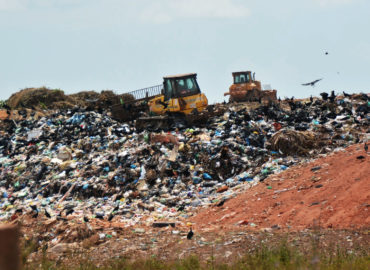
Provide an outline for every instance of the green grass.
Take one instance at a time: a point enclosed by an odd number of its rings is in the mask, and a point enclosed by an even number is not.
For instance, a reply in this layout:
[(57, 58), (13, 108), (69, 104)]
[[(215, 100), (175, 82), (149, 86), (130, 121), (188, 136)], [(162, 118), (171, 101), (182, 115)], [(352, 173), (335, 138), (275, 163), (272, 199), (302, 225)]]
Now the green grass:
[(50, 261), (44, 256), (40, 261), (30, 264), (26, 264), (26, 258), (34, 248), (34, 243), (30, 243), (30, 246), (23, 253), (23, 257), (24, 269), (31, 270), (37, 269), (48, 270), (94, 270), (98, 269), (111, 270), (125, 269), (130, 270), (196, 270), (234, 270), (239, 269), (252, 270), (266, 270), (275, 269), (279, 270), (302, 269), (325, 270), (345, 270), (349, 269), (364, 270), (370, 269), (370, 257), (368, 249), (363, 249), (357, 250), (356, 254), (350, 252), (339, 247), (330, 247), (322, 251), (314, 240), (309, 251), (303, 252), (288, 243), (287, 239), (283, 239), (279, 245), (275, 247), (270, 247), (265, 244), (261, 244), (254, 252), (245, 255), (241, 258), (229, 263), (219, 263), (216, 261), (225, 261), (225, 259), (217, 260), (218, 258), (212, 257), (205, 261), (201, 261), (199, 257), (194, 255), (184, 259), (173, 261), (162, 261), (155, 258), (147, 259), (140, 259), (132, 261), (128, 258), (121, 258), (109, 260), (103, 266), (97, 267), (90, 259), (75, 259), (77, 263), (73, 266), (67, 264), (59, 261)]

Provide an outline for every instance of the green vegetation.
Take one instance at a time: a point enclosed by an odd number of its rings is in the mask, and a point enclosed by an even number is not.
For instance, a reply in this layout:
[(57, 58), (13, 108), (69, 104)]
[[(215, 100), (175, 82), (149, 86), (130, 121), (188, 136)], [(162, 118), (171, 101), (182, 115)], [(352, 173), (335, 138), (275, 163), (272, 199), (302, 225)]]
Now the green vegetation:
[[(113, 270), (117, 269), (138, 270), (157, 270), (161, 269), (170, 270), (230, 270), (242, 269), (249, 270), (262, 270), (279, 269), (283, 270), (298, 269), (337, 270), (346, 269), (367, 270), (370, 266), (370, 258), (368, 250), (361, 250), (355, 254), (337, 247), (331, 247), (324, 251), (319, 249), (314, 241), (309, 251), (303, 253), (297, 248), (291, 245), (284, 239), (277, 247), (271, 248), (263, 244), (255, 251), (239, 259), (225, 263), (226, 259), (211, 257), (205, 261), (201, 261), (198, 256), (191, 256), (187, 258), (169, 262), (159, 260), (154, 258), (143, 260), (131, 260), (127, 258), (120, 258), (108, 261), (99, 267), (94, 264), (94, 262), (88, 259), (83, 260), (67, 256), (68, 261), (49, 261), (44, 255), (40, 262), (25, 265), (24, 269), (63, 270), (71, 269), (80, 270), (93, 270), (98, 269)], [(77, 262), (71, 267), (71, 261)]]
[(0, 100), (0, 109), (4, 108), (5, 104), (6, 106), (6, 101), (2, 100)]

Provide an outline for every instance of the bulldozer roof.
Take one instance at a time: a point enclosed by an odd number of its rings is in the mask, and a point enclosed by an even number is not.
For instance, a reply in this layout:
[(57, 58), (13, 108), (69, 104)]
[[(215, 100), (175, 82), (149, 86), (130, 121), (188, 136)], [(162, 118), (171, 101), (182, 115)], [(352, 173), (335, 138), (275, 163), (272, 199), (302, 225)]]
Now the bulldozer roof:
[(188, 77), (195, 76), (198, 74), (196, 73), (188, 73), (184, 74), (173, 75), (162, 77), (165, 79), (170, 79), (179, 78)]
[(232, 72), (232, 75), (237, 75), (245, 73), (251, 73), (251, 71), (239, 71), (237, 72)]

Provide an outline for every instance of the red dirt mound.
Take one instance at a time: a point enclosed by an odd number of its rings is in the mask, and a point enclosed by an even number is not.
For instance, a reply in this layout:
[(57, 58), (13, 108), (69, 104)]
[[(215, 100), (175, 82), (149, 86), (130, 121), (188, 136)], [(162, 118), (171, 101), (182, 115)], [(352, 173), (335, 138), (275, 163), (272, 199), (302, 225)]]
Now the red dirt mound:
[(219, 227), (232, 229), (244, 227), (249, 229), (253, 227), (258, 229), (265, 228), (278, 228), (296, 230), (315, 227), (332, 228), (370, 228), (369, 208), (370, 204), (370, 156), (365, 151), (363, 145), (354, 145), (342, 151), (336, 152), (326, 157), (320, 158), (310, 163), (293, 167), (277, 175), (272, 175), (262, 183), (225, 202), (222, 207), (212, 206), (199, 212), (192, 220), (199, 227)]

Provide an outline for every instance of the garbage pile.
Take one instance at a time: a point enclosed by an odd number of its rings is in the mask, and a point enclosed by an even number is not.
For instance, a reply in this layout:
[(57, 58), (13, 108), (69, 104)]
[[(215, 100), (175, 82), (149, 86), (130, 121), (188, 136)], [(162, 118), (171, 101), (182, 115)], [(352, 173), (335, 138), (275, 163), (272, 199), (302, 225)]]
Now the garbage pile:
[(257, 184), (272, 175), (320, 154), (330, 153), (335, 149), (365, 140), (369, 133), (369, 100), (364, 98), (356, 100), (345, 98), (330, 102), (316, 100), (309, 102), (290, 102), (290, 110), (283, 110), (279, 105), (263, 106), (251, 111), (241, 105), (230, 104), (224, 114), (210, 119), (206, 128), (189, 127), (162, 132), (136, 132), (133, 123), (118, 123), (106, 115), (78, 108), (58, 111), (38, 119), (31, 116), (17, 121), (7, 120), (1, 123), (0, 152), (0, 221), (15, 220), (26, 213), (34, 218), (63, 219), (73, 216), (87, 222), (92, 219), (115, 220), (130, 226), (143, 222), (150, 223), (160, 220), (174, 220), (188, 217), (196, 207), (218, 203), (235, 195), (235, 187), (242, 185), (249, 187)]
[(67, 109), (71, 109), (76, 106), (85, 108), (90, 111), (96, 111), (101, 112), (111, 110), (113, 104), (120, 104), (120, 99), (128, 100), (132, 100), (135, 98), (130, 94), (123, 94), (117, 95), (111, 90), (104, 90), (100, 92), (90, 91), (84, 91), (73, 94), (66, 95), (63, 90), (57, 89), (51, 89), (44, 87), (39, 88), (27, 88), (13, 94), (4, 104), (0, 103), (0, 108), (24, 110), (27, 109), (38, 110)]

